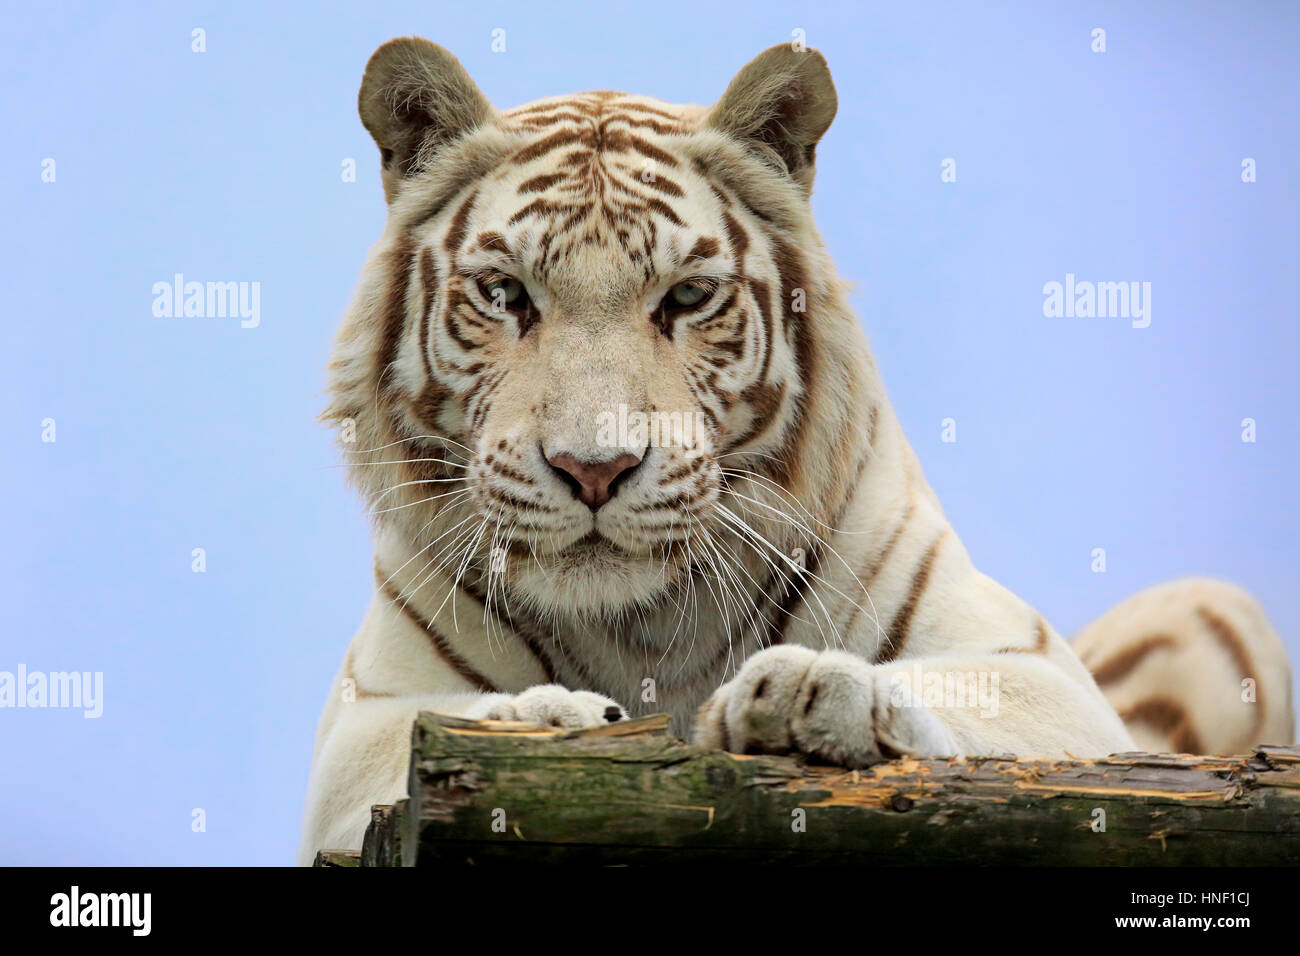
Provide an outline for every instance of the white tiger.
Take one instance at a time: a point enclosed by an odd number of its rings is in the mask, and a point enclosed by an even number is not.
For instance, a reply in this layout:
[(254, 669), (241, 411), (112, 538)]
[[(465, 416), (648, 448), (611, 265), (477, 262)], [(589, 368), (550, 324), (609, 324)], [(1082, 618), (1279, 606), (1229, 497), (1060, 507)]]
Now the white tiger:
[(359, 845), (370, 807), (404, 795), (411, 721), (419, 709), (578, 727), (641, 712), (669, 711), (678, 732), (735, 752), (797, 752), (855, 767), (895, 754), (1098, 755), (1144, 747), (1225, 750), (1292, 740), (1288, 662), (1260, 609), (1240, 591), (1212, 582), (1185, 582), (1136, 597), (1081, 635), (1078, 645), (1131, 725), (1127, 727), (1073, 651), (1032, 607), (974, 568), (909, 448), (809, 210), (815, 146), (836, 113), (836, 94), (821, 54), (774, 46), (745, 67), (711, 109), (598, 91), (496, 111), (449, 52), (414, 37), (385, 43), (368, 63), (359, 97), (360, 117), (380, 148), (389, 216), (335, 344), (326, 417), (339, 425), (352, 476), (374, 514), (376, 597), (348, 650), (318, 728), (301, 855)]

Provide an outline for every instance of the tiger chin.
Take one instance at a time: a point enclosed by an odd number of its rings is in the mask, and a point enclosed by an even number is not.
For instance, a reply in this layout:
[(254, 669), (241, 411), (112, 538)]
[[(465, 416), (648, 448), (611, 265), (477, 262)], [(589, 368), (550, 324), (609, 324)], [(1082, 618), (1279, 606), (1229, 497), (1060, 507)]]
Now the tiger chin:
[[(1236, 586), (1196, 578), (1152, 588), (1113, 610), (1069, 645), (1030, 605), (976, 570), (930, 488), (893, 412), (863, 334), (810, 213), (816, 147), (836, 114), (836, 92), (821, 54), (782, 44), (745, 65), (713, 107), (683, 106), (606, 90), (552, 98), (504, 111), (494, 108), (450, 52), (417, 37), (381, 45), (366, 66), (358, 100), (361, 120), (379, 147), (388, 218), (333, 347), (326, 419), (338, 425), (350, 476), (373, 516), (375, 593), (321, 716), (309, 786), (301, 863), (322, 848), (358, 848), (372, 806), (404, 795), (411, 721), (419, 710), (581, 727), (641, 712), (670, 712), (676, 732), (737, 753), (788, 752), (858, 768), (893, 755), (1097, 756), (1135, 749), (1228, 752), (1292, 740), (1290, 664), (1260, 607)], [(608, 428), (610, 419), (673, 423), (671, 428)], [(980, 683), (996, 695), (951, 693)]]

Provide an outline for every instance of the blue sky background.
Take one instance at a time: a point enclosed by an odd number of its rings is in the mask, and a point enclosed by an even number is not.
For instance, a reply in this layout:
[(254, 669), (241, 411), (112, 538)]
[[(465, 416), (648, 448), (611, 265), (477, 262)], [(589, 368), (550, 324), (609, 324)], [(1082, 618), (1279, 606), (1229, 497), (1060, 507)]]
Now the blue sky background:
[[(843, 276), (858, 283), (856, 300), (893, 399), (930, 478), (976, 562), (1070, 632), (1138, 588), (1190, 572), (1224, 576), (1253, 589), (1300, 660), (1297, 331), (1300, 92), (1295, 69), (1300, 17), (1294, 4), (1035, 4), (689, 3), (533, 4), (166, 4), (27, 6), (0, 38), (3, 331), (0, 365), (4, 467), (0, 469), (0, 669), (104, 671), (104, 716), (93, 721), (71, 711), (0, 710), (0, 864), (287, 864), (293, 859), (317, 713), (372, 588), (367, 530), (317, 416), (330, 338), (384, 217), (377, 153), (355, 115), (355, 95), (367, 56), (388, 37), (417, 33), (449, 47), (498, 106), (586, 88), (620, 88), (680, 102), (712, 102), (746, 60), (800, 28), (832, 64), (841, 110), (821, 149), (814, 207)], [(1044, 319), (1042, 286), (1069, 273), (1081, 279), (1152, 282), (1152, 325), (1135, 330), (1123, 319)], [(179, 271), (191, 279), (261, 282), (261, 326), (244, 330), (236, 319), (155, 319), (151, 287)], [(1092, 548), (1106, 548), (1108, 572), (1090, 572)], [(957, 443), (940, 442), (941, 419), (957, 420)], [(939, 181), (943, 158), (957, 160), (957, 183)], [(1258, 421), (1258, 442), (1241, 442), (1242, 418)], [(190, 572), (194, 547), (207, 549), (207, 573)], [(1107, 29), (1107, 52), (1090, 51), (1092, 28)], [(1258, 182), (1241, 182), (1242, 158), (1257, 160)], [(191, 53), (192, 28), (206, 29), (207, 53)], [(506, 29), (507, 53), (491, 53), (491, 30)], [(41, 182), (42, 159), (56, 160), (57, 182)], [(56, 419), (57, 442), (41, 443), (44, 418)], [(357, 183), (341, 181), (341, 162), (356, 159)], [(191, 831), (192, 809), (206, 811), (207, 832)]]

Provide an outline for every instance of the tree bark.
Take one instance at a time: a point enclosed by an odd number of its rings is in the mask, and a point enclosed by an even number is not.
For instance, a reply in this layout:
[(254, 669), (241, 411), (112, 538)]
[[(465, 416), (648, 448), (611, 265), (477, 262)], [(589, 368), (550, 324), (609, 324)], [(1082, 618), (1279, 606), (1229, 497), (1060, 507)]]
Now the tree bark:
[(1300, 747), (1261, 747), (1248, 756), (1119, 754), (1100, 760), (1017, 759), (1003, 755), (956, 760), (903, 758), (858, 771), (811, 765), (791, 756), (742, 756), (690, 746), (666, 734), (667, 716), (640, 718), (590, 730), (565, 732), (529, 725), (480, 722), (423, 712), (415, 723), (408, 800), (375, 810), (360, 860), (362, 866), (560, 862), (610, 864), (719, 862), (747, 863), (906, 865), (1259, 865), (1300, 863)]

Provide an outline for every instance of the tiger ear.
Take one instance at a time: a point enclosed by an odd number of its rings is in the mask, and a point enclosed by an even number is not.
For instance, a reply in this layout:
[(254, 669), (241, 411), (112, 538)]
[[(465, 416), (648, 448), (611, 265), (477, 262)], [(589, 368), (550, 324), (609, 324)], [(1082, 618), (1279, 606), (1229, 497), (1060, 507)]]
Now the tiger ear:
[(706, 124), (736, 138), (770, 162), (776, 160), (809, 194), (812, 187), (815, 147), (830, 125), (837, 111), (837, 96), (825, 58), (816, 50), (805, 48), (797, 50), (789, 42), (769, 48), (743, 67), (707, 115)]
[(358, 96), (358, 110), (363, 124), (378, 145), (383, 163), (383, 183), (387, 200), (391, 203), (402, 180), (426, 167), (437, 150), (488, 121), (494, 113), (493, 107), (452, 53), (422, 37), (396, 38), (378, 47), (367, 64)]

